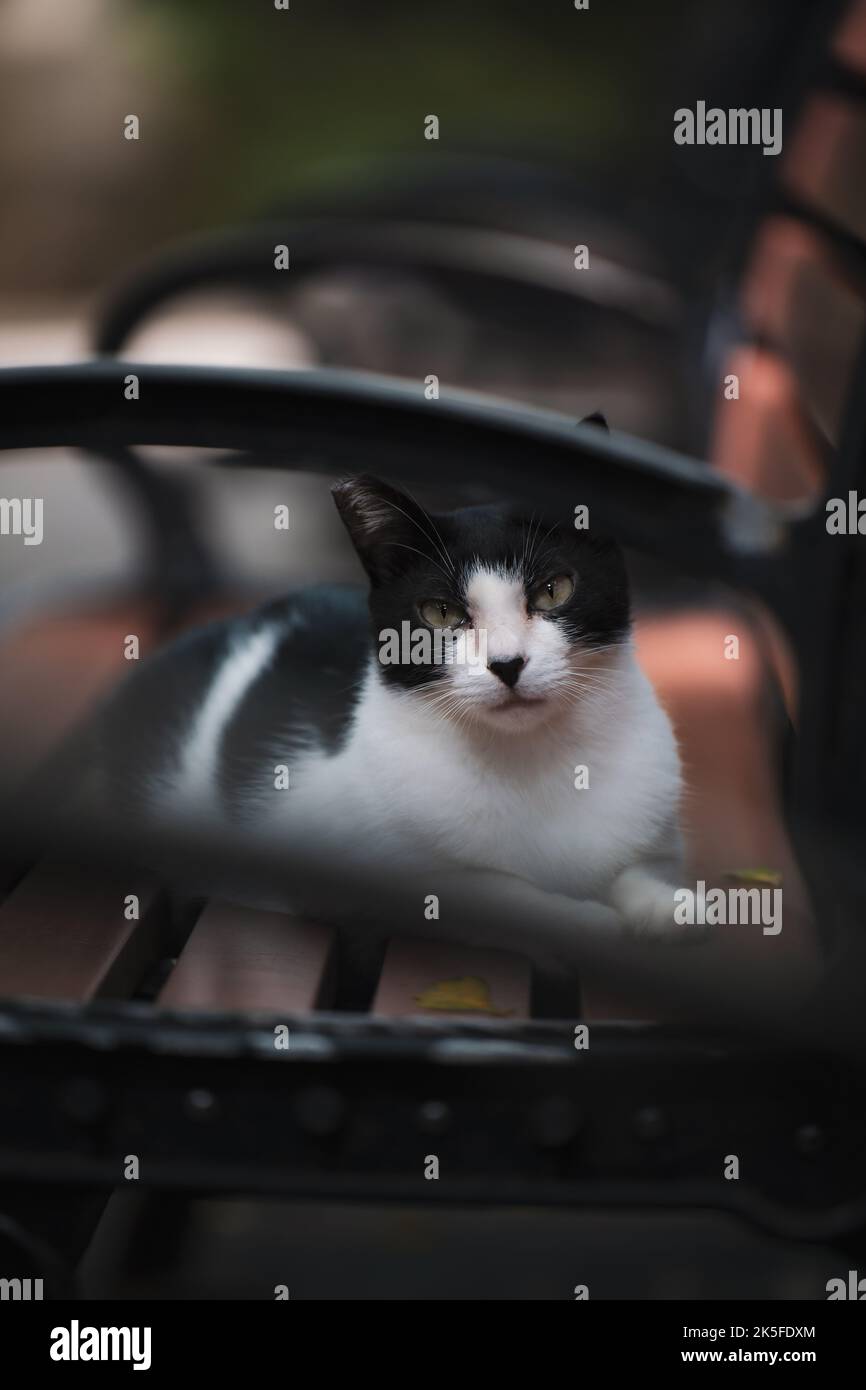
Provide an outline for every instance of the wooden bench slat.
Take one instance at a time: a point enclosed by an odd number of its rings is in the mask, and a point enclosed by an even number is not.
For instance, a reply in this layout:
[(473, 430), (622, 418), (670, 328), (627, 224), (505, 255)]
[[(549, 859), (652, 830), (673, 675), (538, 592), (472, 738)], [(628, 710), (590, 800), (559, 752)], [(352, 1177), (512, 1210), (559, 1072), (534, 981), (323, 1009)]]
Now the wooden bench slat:
[(40, 616), (7, 638), (0, 649), (4, 677), (0, 691), (0, 746), (3, 762), (3, 778), (11, 784), (34, 767), (63, 741), (131, 666), (124, 658), (124, 641), (126, 634), (138, 634), (144, 652), (154, 633), (153, 606), (132, 603), (123, 609), (103, 612)]
[(158, 1001), (159, 1006), (174, 1009), (203, 1009), (214, 1011), (307, 1012), (329, 1002), (335, 934), (331, 929), (279, 913), (262, 911), (215, 900), (206, 905)]
[(817, 425), (831, 442), (838, 443), (849, 386), (866, 326), (866, 303), (854, 285), (837, 270), (820, 235), (789, 218), (771, 218), (761, 231), (742, 293), (743, 316), (750, 329), (781, 351), (793, 366), (801, 395)]
[(811, 500), (819, 494), (824, 476), (823, 462), (802, 410), (796, 379), (790, 367), (774, 353), (748, 346), (733, 350), (724, 366), (724, 375), (736, 375), (739, 385), (739, 399), (722, 402), (716, 413), (710, 457), (714, 467), (758, 495), (780, 501)]
[(789, 149), (784, 157), (784, 182), (795, 196), (862, 240), (866, 237), (866, 116), (861, 105), (828, 93), (818, 93), (809, 97)]
[[(45, 612), (27, 621), (0, 642), (0, 662), (5, 676), (0, 686), (0, 781), (12, 786), (74, 734), (77, 728), (135, 665), (124, 657), (126, 636), (138, 636), (142, 660), (169, 638), (169, 632), (161, 626), (158, 605), (143, 599), (77, 612)], [(249, 606), (248, 601), (221, 599), (185, 613), (173, 630), (180, 631)]]
[(449, 942), (410, 938), (394, 938), (389, 943), (373, 1006), (373, 1014), (394, 1017), (419, 1014), (431, 1018), (446, 1016), (527, 1018), (530, 1012), (531, 971), (527, 960), (509, 953), (454, 945)]
[(833, 51), (838, 60), (862, 74), (866, 74), (866, 0), (855, 0), (846, 12), (833, 44)]
[[(137, 870), (128, 875), (86, 871), (45, 862), (25, 876), (0, 907), (0, 996), (85, 1001), (98, 997), (129, 997), (157, 953), (160, 919), (160, 899), (156, 884)], [(124, 901), (133, 894), (139, 898), (139, 920), (127, 920)]]

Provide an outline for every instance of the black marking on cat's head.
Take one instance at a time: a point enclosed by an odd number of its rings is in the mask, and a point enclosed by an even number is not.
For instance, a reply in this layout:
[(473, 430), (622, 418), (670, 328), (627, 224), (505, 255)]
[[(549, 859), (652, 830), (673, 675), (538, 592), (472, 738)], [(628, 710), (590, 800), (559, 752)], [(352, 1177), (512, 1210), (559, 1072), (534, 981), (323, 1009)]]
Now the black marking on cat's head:
[[(510, 505), (475, 506), (432, 516), (405, 492), (366, 474), (343, 482), (334, 489), (335, 502), (370, 579), (370, 610), (375, 642), (383, 631), (399, 631), (406, 622), (414, 630), (429, 628), (422, 611), (426, 600), (434, 600), (465, 616), (465, 631), (484, 629), (489, 655), (481, 678), (470, 682), (458, 667), (437, 661), (403, 661), (380, 666), (383, 680), (410, 689), (446, 680), (463, 701), (497, 708), (509, 699), (514, 707), (534, 699), (549, 703), (566, 692), (569, 677), (594, 652), (623, 643), (630, 631), (628, 583), (622, 554), (616, 542), (589, 529), (577, 531), (569, 514), (559, 521)], [(533, 605), (539, 587), (559, 576), (567, 576), (575, 587), (565, 601), (544, 612)], [(509, 683), (494, 669), (519, 657), (524, 661), (518, 681)]]

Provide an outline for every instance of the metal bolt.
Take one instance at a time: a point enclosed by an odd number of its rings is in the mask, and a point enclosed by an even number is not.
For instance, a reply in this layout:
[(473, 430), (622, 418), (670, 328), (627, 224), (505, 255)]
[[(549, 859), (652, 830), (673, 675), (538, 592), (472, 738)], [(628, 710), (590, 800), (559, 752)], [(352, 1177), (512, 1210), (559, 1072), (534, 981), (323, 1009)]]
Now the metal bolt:
[(423, 1103), (419, 1108), (417, 1114), (417, 1120), (418, 1126), (423, 1132), (431, 1134), (443, 1134), (451, 1125), (454, 1116), (449, 1106), (443, 1102), (430, 1100)]
[(185, 1097), (184, 1104), (185, 1111), (188, 1117), (195, 1120), (202, 1120), (211, 1118), (217, 1112), (218, 1106), (216, 1098), (211, 1091), (203, 1088), (196, 1088), (189, 1091)]
[(300, 1126), (310, 1134), (320, 1137), (332, 1136), (341, 1128), (345, 1114), (345, 1101), (336, 1089), (325, 1087), (316, 1087), (300, 1092), (295, 1096), (292, 1107), (295, 1118)]
[(823, 1131), (815, 1124), (804, 1124), (796, 1130), (795, 1141), (797, 1150), (802, 1154), (811, 1157), (822, 1151), (826, 1143)]
[(530, 1117), (530, 1126), (533, 1139), (540, 1146), (548, 1148), (562, 1147), (571, 1141), (579, 1131), (581, 1123), (580, 1113), (575, 1103), (568, 1097), (555, 1095), (544, 1098), (534, 1107)]
[(640, 1109), (636, 1112), (634, 1119), (634, 1130), (637, 1137), (643, 1141), (650, 1142), (658, 1140), (666, 1134), (668, 1126), (665, 1116), (661, 1109), (655, 1106), (648, 1106)]
[(108, 1105), (108, 1095), (102, 1084), (90, 1078), (78, 1077), (69, 1082), (62, 1091), (60, 1103), (63, 1112), (75, 1122), (83, 1125), (92, 1124), (104, 1115)]

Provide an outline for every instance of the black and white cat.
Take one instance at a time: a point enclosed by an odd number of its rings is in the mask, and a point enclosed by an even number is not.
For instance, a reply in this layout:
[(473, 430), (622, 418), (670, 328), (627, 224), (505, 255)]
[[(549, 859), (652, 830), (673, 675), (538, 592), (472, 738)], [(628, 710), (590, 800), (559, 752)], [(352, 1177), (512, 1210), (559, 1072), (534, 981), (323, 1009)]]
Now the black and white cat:
[[(672, 728), (633, 652), (626, 566), (615, 542), (562, 524), (549, 526), (510, 507), (474, 507), (433, 516), (403, 492), (367, 475), (335, 487), (335, 502), (369, 578), (369, 594), (346, 585), (301, 590), (241, 618), (210, 625), (161, 652), (125, 684), (107, 712), (104, 727), (114, 791), (153, 822), (214, 824), (271, 845), (305, 839), (331, 847), (337, 864), (349, 856), (423, 870), (435, 890), (437, 869), (497, 870), (549, 892), (602, 905), (638, 931), (673, 930), (673, 885), (679, 881), (681, 767)], [(287, 767), (288, 787), (274, 774)]]

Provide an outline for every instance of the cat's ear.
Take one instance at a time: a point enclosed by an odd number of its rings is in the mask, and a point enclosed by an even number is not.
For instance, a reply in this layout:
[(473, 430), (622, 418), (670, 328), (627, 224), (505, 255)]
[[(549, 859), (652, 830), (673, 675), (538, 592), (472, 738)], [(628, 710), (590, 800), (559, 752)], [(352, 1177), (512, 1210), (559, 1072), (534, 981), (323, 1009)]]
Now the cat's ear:
[(430, 523), (424, 512), (408, 495), (371, 475), (361, 475), (338, 483), (332, 489), (334, 501), (367, 573), (374, 584), (381, 583), (405, 568), (413, 552), (427, 553), (431, 550)]
[(609, 428), (607, 420), (603, 413), (599, 411), (595, 411), (582, 419), (579, 423), (591, 425), (599, 428), (609, 433)]

